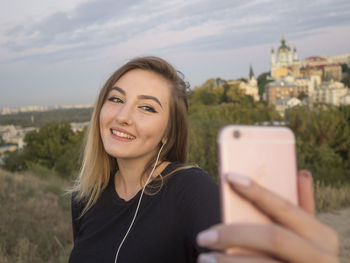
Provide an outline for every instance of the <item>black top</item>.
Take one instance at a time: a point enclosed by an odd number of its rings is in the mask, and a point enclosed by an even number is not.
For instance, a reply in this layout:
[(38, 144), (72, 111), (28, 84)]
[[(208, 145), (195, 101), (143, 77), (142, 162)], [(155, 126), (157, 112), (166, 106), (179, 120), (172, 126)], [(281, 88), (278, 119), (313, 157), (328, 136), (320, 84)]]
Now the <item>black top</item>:
[[(139, 262), (146, 263), (195, 262), (199, 253), (205, 251), (196, 245), (196, 235), (201, 231), (219, 222), (220, 218), (219, 203), (219, 194), (217, 186), (210, 176), (199, 168), (192, 168), (178, 171), (170, 175), (159, 192), (155, 195), (143, 195), (139, 211), (133, 226), (120, 251), (117, 263), (135, 263)], [(127, 201), (120, 198), (115, 190), (114, 183), (114, 175), (112, 175), (108, 185), (95, 204), (82, 218), (78, 219), (82, 206), (72, 201), (72, 212), (74, 247), (70, 256), (69, 263), (114, 263), (115, 255), (120, 244), (133, 218), (141, 192), (140, 190), (131, 200)], [(166, 175), (179, 165), (169, 164), (161, 174)]]

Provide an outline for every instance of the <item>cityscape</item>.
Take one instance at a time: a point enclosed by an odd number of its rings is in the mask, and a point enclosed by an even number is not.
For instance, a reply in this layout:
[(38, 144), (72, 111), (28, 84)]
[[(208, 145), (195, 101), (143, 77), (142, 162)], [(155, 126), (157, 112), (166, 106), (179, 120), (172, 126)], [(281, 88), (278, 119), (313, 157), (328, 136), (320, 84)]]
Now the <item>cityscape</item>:
[[(273, 104), (280, 115), (284, 116), (286, 109), (300, 105), (307, 105), (311, 108), (314, 103), (321, 103), (335, 105), (350, 105), (350, 89), (341, 81), (347, 73), (342, 73), (342, 64), (350, 68), (350, 53), (336, 56), (311, 56), (300, 60), (298, 56), (297, 48), (289, 45), (283, 35), (279, 47), (271, 47), (270, 60), (270, 68), (269, 73), (266, 77), (263, 94), (259, 94), (259, 85), (252, 66), (250, 66), (248, 79), (230, 80), (226, 81), (228, 85), (234, 85), (243, 91), (247, 95), (251, 95), (255, 102), (260, 100), (265, 101), (269, 104)], [(23, 128), (19, 126), (9, 125), (4, 125), (0, 127), (0, 137), (5, 145), (0, 147), (0, 154), (8, 151), (12, 151), (24, 148), (24, 138), (27, 133), (40, 128), (32, 127)], [(29, 106), (11, 109), (12, 108), (3, 108), (0, 115), (7, 115), (20, 113), (37, 112), (41, 112), (62, 109), (77, 109), (92, 108), (94, 104), (86, 104), (82, 105), (66, 105), (49, 107), (47, 106)], [(79, 131), (88, 125), (88, 121), (81, 123), (70, 123), (73, 131)]]

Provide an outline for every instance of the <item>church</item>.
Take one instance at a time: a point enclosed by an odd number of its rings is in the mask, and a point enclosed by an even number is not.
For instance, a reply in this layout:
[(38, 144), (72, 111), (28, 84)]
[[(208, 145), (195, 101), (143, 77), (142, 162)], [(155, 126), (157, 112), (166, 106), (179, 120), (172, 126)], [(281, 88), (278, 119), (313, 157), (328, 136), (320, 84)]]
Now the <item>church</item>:
[(340, 62), (346, 62), (350, 56), (345, 55), (329, 57), (314, 56), (306, 58), (300, 61), (295, 47), (292, 49), (286, 42), (284, 36), (282, 36), (281, 43), (276, 52), (272, 47), (271, 54), (271, 69), (270, 74), (273, 80), (264, 87), (263, 99), (272, 104), (280, 105), (284, 107), (288, 107), (287, 99), (294, 98), (298, 98), (304, 103), (323, 103), (336, 105), (345, 104), (350, 104), (350, 93), (348, 89), (344, 84), (340, 82), (342, 78), (342, 72)]
[(273, 46), (271, 52), (271, 76), (275, 79), (279, 78), (284, 77), (291, 74), (291, 75), (298, 76), (300, 75), (300, 71), (301, 63), (298, 57), (296, 46), (292, 50), (290, 46), (286, 44), (286, 39), (282, 35), (281, 44), (277, 50), (276, 55)]

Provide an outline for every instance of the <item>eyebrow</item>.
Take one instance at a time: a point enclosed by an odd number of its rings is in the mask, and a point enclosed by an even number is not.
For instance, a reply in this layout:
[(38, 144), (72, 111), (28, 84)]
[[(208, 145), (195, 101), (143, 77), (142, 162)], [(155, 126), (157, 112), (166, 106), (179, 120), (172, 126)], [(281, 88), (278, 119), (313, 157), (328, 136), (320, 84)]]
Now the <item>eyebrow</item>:
[[(139, 95), (138, 98), (141, 99), (145, 99), (152, 100), (159, 104), (161, 108), (163, 108), (160, 102), (156, 97), (148, 95)], [(117, 86), (115, 86), (111, 88), (123, 94), (124, 95), (126, 95), (126, 92), (121, 88)]]

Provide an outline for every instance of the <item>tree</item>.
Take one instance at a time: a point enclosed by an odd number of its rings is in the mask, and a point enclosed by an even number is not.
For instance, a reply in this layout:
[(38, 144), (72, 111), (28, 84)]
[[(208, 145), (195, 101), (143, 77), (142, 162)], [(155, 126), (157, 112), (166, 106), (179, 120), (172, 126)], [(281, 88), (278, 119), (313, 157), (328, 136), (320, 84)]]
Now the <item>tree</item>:
[(272, 81), (274, 80), (270, 77), (270, 72), (265, 72), (263, 73), (262, 73), (258, 76), (257, 80), (258, 82), (259, 94), (261, 97), (264, 92), (266, 84), (267, 84)]
[(213, 105), (221, 103), (223, 99), (225, 88), (221, 85), (226, 83), (226, 82), (219, 78), (215, 79), (209, 79), (202, 85), (194, 88), (194, 89), (190, 95), (189, 102), (190, 100), (190, 104), (196, 104)]
[(2, 167), (7, 170), (13, 172), (18, 171), (22, 171), (26, 169), (25, 160), (23, 152), (17, 150), (12, 152), (8, 151), (4, 154), (3, 163)]
[(315, 107), (312, 111), (305, 106), (300, 107), (295, 107), (287, 111), (289, 126), (294, 132), (296, 136), (299, 168), (305, 168), (313, 171), (315, 178), (327, 183), (336, 184), (346, 182), (350, 182), (349, 164), (350, 158), (349, 154), (350, 142), (350, 107), (344, 106), (340, 107), (328, 106), (321, 106)]
[(74, 133), (68, 123), (56, 124), (47, 124), (40, 128), (40, 130), (31, 132), (26, 135), (24, 140), (26, 144), (24, 151), (25, 160), (31, 162), (47, 167), (47, 168), (56, 170), (64, 176), (69, 176), (71, 172), (78, 169), (79, 165), (80, 150), (84, 134), (83, 132)]
[(0, 133), (0, 146), (2, 146), (6, 145), (5, 141), (4, 141), (2, 136)]
[(238, 87), (240, 86), (236, 85), (231, 85), (227, 91), (226, 94), (226, 96), (228, 100), (228, 102), (232, 102), (239, 103), (243, 101), (245, 101), (245, 96), (246, 96), (243, 90)]

